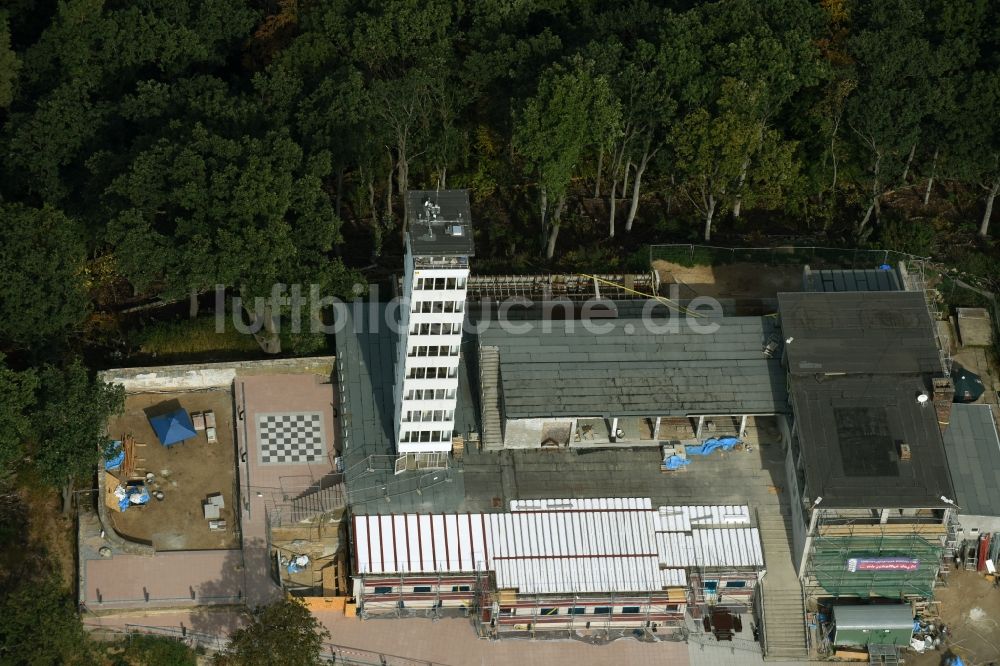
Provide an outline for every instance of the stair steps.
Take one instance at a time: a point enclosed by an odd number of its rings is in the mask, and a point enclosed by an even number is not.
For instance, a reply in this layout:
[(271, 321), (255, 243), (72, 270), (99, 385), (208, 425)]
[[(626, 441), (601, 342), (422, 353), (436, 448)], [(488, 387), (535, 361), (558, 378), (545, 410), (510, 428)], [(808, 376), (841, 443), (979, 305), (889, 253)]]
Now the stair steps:
[(291, 522), (295, 523), (304, 521), (325, 513), (329, 513), (341, 509), (345, 506), (345, 497), (343, 483), (303, 495), (291, 501), (291, 510), (290, 514)]
[(788, 536), (791, 532), (791, 516), (783, 512), (779, 515), (758, 516), (758, 525), (768, 571), (762, 582), (764, 594), (763, 600), (765, 659), (775, 661), (808, 658), (802, 589), (795, 570)]
[(499, 385), (499, 351), (497, 347), (486, 346), (480, 348), (479, 366), (480, 370), (482, 395), (482, 416), (483, 446), (485, 450), (499, 450), (503, 448), (502, 429), (500, 413)]

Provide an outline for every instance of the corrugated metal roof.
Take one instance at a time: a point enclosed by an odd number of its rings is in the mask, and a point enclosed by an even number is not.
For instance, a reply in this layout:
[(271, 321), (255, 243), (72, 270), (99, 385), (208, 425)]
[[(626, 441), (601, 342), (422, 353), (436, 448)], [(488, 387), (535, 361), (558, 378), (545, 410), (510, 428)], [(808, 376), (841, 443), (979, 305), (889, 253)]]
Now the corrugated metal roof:
[(605, 510), (650, 510), (652, 506), (651, 500), (647, 498), (595, 498), (593, 499), (546, 499), (512, 500), (510, 504), (510, 511), (564, 511), (571, 510), (582, 511)]
[(689, 514), (687, 510), (690, 507), (680, 506), (661, 506), (656, 513), (654, 521), (656, 531), (687, 532), (691, 530), (691, 524)]
[(823, 269), (821, 270), (806, 270), (804, 276), (804, 290), (819, 292), (856, 292), (879, 291), (900, 291), (901, 287), (895, 270), (865, 269)]
[[(748, 506), (663, 507), (660, 511), (653, 511), (648, 498), (603, 498), (591, 500), (523, 500), (512, 502), (512, 512), (495, 514), (359, 515), (354, 516), (355, 569), (359, 573), (383, 574), (494, 571), (498, 589), (517, 589), (524, 594), (657, 591), (668, 585), (686, 585), (684, 568), (693, 566), (732, 567), (764, 566), (757, 528), (726, 528), (698, 526), (749, 522)], [(678, 529), (662, 530), (667, 524)]]
[(838, 629), (905, 629), (913, 627), (913, 615), (911, 606), (907, 604), (873, 604), (871, 605), (853, 605), (835, 606), (833, 610), (834, 619)]
[(763, 567), (763, 556), (759, 534), (757, 528), (741, 529), (725, 529), (711, 528), (694, 530), (692, 536), (695, 560), (698, 566), (709, 567)]
[(689, 567), (697, 565), (693, 539), (691, 535), (683, 532), (660, 532), (656, 535), (660, 566), (670, 567)]
[(751, 524), (749, 507), (744, 505), (705, 505), (701, 506), (660, 506), (656, 513), (656, 531), (690, 531), (693, 526), (702, 527), (732, 527), (747, 526)]
[(396, 515), (355, 515), (354, 520), (355, 567), (358, 573), (466, 572), (486, 569), (485, 527), (482, 514)]
[(687, 585), (686, 571), (683, 569), (670, 569), (661, 569), (661, 577), (664, 587), (686, 587)]
[(465, 514), (354, 516), (355, 569), (359, 573), (465, 572), (489, 569), (495, 572), (498, 588), (517, 588), (525, 594), (630, 591), (657, 591), (663, 586), (654, 534), (653, 511), (648, 498), (553, 501), (553, 508), (545, 509), (539, 502), (518, 504), (519, 511), (497, 514)]
[(517, 588), (523, 593), (638, 591), (653, 591), (661, 588), (658, 560), (653, 528), (653, 512), (646, 501), (646, 508), (629, 508), (629, 500), (604, 500), (596, 503), (607, 508), (593, 508), (544, 510), (537, 507), (510, 513), (486, 515), (489, 538), (489, 555), (499, 588)]
[(666, 567), (762, 567), (764, 563), (759, 534), (757, 528), (751, 528), (750, 509), (745, 505), (707, 505), (703, 506), (662, 506), (653, 514), (660, 565)]

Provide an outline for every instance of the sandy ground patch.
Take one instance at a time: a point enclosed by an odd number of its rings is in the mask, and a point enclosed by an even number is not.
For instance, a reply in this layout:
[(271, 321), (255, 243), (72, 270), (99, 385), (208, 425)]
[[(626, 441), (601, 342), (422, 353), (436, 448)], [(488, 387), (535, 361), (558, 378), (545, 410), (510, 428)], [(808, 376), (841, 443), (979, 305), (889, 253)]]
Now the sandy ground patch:
[(802, 291), (802, 266), (772, 266), (754, 263), (737, 263), (714, 266), (697, 266), (689, 267), (657, 259), (652, 265), (659, 275), (661, 282), (666, 285), (677, 283), (681, 285), (680, 298), (684, 299), (699, 296), (709, 296), (721, 298), (775, 298), (777, 293), (785, 291)]
[[(153, 487), (161, 489), (165, 496), (163, 501), (151, 500), (146, 506), (130, 508), (123, 513), (111, 512), (115, 528), (122, 536), (152, 544), (157, 551), (172, 550), (228, 549), (238, 547), (234, 494), (235, 468), (232, 415), (232, 398), (228, 390), (171, 394), (140, 394), (127, 397), (125, 415), (109, 423), (109, 433), (114, 439), (131, 432), (138, 443), (137, 456), (142, 459), (140, 466), (155, 475)], [(211, 410), (216, 413), (218, 442), (209, 444), (203, 431), (194, 438), (168, 448), (160, 444), (148, 421), (148, 412), (179, 404), (190, 413)], [(206, 495), (222, 492), (225, 504), (220, 517), (227, 521), (227, 531), (211, 531), (204, 517), (202, 503)]]
[(950, 574), (948, 587), (939, 588), (935, 596), (941, 603), (940, 611), (942, 620), (949, 630), (950, 638), (940, 651), (933, 651), (920, 655), (907, 654), (907, 663), (917, 666), (939, 666), (946, 649), (963, 658), (970, 666), (987, 664), (993, 661), (1000, 661), (1000, 590), (994, 588), (992, 583), (986, 581), (982, 573), (956, 571)]

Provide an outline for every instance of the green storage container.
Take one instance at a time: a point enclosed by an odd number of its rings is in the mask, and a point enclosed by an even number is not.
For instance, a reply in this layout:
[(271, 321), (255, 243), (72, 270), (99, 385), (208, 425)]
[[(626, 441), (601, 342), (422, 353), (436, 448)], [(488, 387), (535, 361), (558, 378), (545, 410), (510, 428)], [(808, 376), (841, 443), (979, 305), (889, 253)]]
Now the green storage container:
[(835, 628), (833, 643), (837, 646), (866, 646), (870, 644), (895, 645), (908, 646), (913, 634), (913, 619), (910, 604), (872, 604), (868, 605), (850, 605), (834, 606), (833, 617)]

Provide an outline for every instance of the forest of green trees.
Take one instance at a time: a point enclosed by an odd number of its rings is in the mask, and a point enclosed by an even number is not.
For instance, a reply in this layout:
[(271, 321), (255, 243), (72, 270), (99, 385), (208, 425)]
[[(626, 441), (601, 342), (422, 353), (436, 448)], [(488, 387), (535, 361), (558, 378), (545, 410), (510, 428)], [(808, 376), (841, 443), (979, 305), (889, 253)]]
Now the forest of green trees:
[[(6, 0), (0, 4), (0, 496), (21, 482), (62, 490), (66, 506), (95, 461), (103, 422), (123, 397), (93, 380), (121, 309), (152, 300), (191, 302), (220, 283), (242, 297), (266, 296), (275, 282), (317, 284), (328, 294), (348, 295), (356, 282), (398, 269), (406, 188), (469, 188), (476, 225), (477, 271), (646, 269), (648, 243), (766, 244), (774, 238), (845, 247), (881, 247), (934, 257), (990, 281), (1000, 275), (996, 197), (1000, 191), (1000, 3), (990, 0), (621, 0), (476, 0)], [(0, 561), (0, 590), (18, 586), (24, 570)]]

